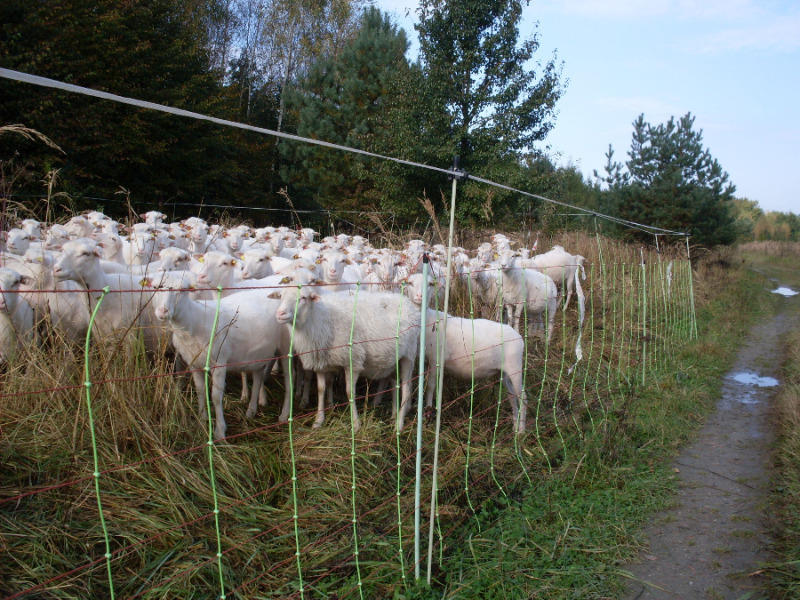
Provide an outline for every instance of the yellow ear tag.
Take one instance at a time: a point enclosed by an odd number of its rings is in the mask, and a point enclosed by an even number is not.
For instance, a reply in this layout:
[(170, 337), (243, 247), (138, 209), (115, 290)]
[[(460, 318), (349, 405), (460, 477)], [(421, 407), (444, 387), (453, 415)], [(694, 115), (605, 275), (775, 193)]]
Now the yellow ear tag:
[(140, 286), (143, 288), (151, 288), (152, 286), (152, 282), (148, 279), (145, 278), (140, 281)]
[(205, 257), (201, 256), (197, 259), (198, 261), (198, 262), (202, 263), (204, 262), (204, 258)]
[(44, 261), (43, 257), (39, 256), (40, 257), (36, 257), (36, 261), (40, 263), (43, 263)]
[(232, 259), (231, 261), (231, 265), (234, 266), (236, 266), (237, 262), (236, 259)]
[(291, 281), (291, 279), (287, 276), (280, 280), (280, 284), (289, 284)]

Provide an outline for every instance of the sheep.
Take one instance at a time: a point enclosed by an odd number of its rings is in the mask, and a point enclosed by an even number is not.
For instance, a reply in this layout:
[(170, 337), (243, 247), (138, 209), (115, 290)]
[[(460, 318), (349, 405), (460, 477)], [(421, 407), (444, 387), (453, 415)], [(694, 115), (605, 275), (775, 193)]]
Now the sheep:
[(470, 288), (472, 297), (478, 300), (481, 312), (486, 317), (490, 317), (499, 322), (502, 316), (501, 292), (501, 278), (498, 267), (493, 264), (485, 263), (477, 257), (470, 260), (468, 264), (462, 270), (466, 285)]
[(36, 219), (32, 219), (28, 218), (21, 221), (19, 227), (31, 236), (36, 240), (43, 240), (42, 231), (42, 223)]
[(252, 279), (258, 279), (275, 274), (272, 264), (272, 259), (266, 251), (261, 249), (250, 249), (238, 255), (242, 265), (241, 277), (243, 280)]
[(473, 380), (492, 378), (501, 374), (511, 408), (515, 433), (524, 433), (526, 426), (527, 401), (523, 383), (524, 342), (522, 336), (509, 325), (485, 319), (468, 319), (447, 315), (445, 336), (440, 333), (444, 323), (445, 313), (428, 308), (426, 318), (426, 334), (425, 355), (431, 377), (426, 393), (426, 407), (431, 408), (433, 404), (433, 395), (438, 383), (437, 365), (442, 365), (445, 374), (462, 380)]
[(43, 247), (47, 250), (60, 250), (65, 242), (70, 241), (71, 237), (65, 227), (54, 223), (49, 229), (46, 235)]
[(149, 211), (139, 216), (145, 221), (145, 222), (153, 226), (161, 224), (164, 220), (168, 218), (165, 214), (158, 211)]
[(579, 270), (583, 269), (584, 257), (579, 255), (573, 255), (565, 251), (562, 246), (555, 246), (549, 251), (522, 262), (523, 266), (534, 269), (548, 276), (554, 280), (558, 288), (560, 297), (566, 291), (564, 306), (565, 310), (575, 290), (575, 280)]
[(343, 252), (335, 251), (329, 251), (322, 254), (320, 261), (320, 270), (323, 281), (327, 284), (330, 284), (332, 289), (336, 291), (344, 291), (351, 287), (349, 284), (357, 282), (358, 278), (354, 279), (352, 274), (348, 277), (345, 276), (345, 269), (351, 263)]
[(56, 282), (71, 280), (83, 285), (87, 290), (87, 294), (92, 310), (102, 294), (101, 290), (106, 287), (114, 291), (124, 291), (124, 293), (113, 293), (106, 296), (98, 309), (98, 317), (95, 323), (99, 332), (104, 335), (123, 336), (133, 326), (142, 327), (145, 346), (148, 351), (154, 352), (158, 350), (160, 345), (160, 330), (154, 326), (152, 312), (148, 305), (153, 296), (148, 279), (128, 274), (110, 274), (103, 271), (100, 262), (102, 252), (95, 241), (85, 238), (80, 238), (66, 243), (63, 247), (63, 252), (53, 267), (53, 274)]
[(543, 312), (547, 315), (548, 321), (546, 336), (546, 343), (550, 341), (552, 334), (559, 299), (556, 285), (552, 278), (540, 272), (530, 269), (526, 269), (520, 265), (521, 259), (513, 252), (506, 251), (500, 254), (499, 263), (502, 276), (501, 282), (502, 286), (501, 290), (503, 303), (507, 307), (509, 324), (521, 332), (523, 311), (527, 308), (528, 320), (532, 316), (537, 316), (541, 324)]
[(192, 261), (192, 256), (188, 251), (177, 247), (170, 247), (162, 249), (159, 253), (159, 258), (157, 270), (165, 272), (176, 271), (185, 271), (190, 268)]
[(19, 256), (23, 256), (28, 249), (31, 243), (38, 239), (22, 229), (15, 228), (3, 233), (3, 236), (5, 240), (5, 249), (7, 253)]
[(351, 401), (353, 430), (359, 429), (360, 422), (355, 401), (356, 384), (359, 377), (384, 378), (395, 372), (401, 384), (402, 408), (397, 414), (396, 429), (402, 430), (404, 417), (411, 399), (411, 375), (418, 348), (420, 313), (405, 296), (390, 293), (370, 294), (353, 294), (346, 292), (323, 294), (308, 286), (291, 286), (272, 296), (281, 300), (275, 316), (277, 321), (286, 325), (293, 332), (294, 352), (298, 356), (304, 369), (317, 373), (318, 410), (314, 425), (315, 429), (321, 427), (324, 421), (326, 374), (344, 369), (347, 390)]
[(126, 265), (124, 251), (126, 244), (118, 234), (94, 231), (92, 237), (103, 251), (103, 259), (110, 262), (114, 262), (122, 265)]
[[(409, 276), (406, 280), (405, 293), (415, 304), (420, 305), (422, 301), (423, 283), (423, 275), (420, 273), (416, 273)], [(429, 305), (439, 306), (443, 306), (445, 289), (444, 282), (440, 279), (435, 279), (431, 277), (428, 280), (428, 293), (427, 293)]]
[(26, 343), (31, 343), (34, 338), (34, 313), (30, 305), (20, 294), (19, 289), (20, 285), (30, 283), (30, 278), (4, 266), (0, 271), (0, 365), (13, 362), (18, 353)]
[(70, 342), (79, 344), (85, 341), (90, 317), (85, 300), (85, 289), (73, 281), (55, 282), (53, 274), (53, 268), (58, 256), (55, 252), (29, 250), (24, 257), (27, 271), (30, 281), (25, 283), (21, 287), (33, 292), (24, 295), (37, 314), (36, 321), (48, 314), (53, 328), (60, 333)]
[[(246, 415), (249, 419), (255, 416), (266, 371), (278, 355), (281, 359), (286, 389), (283, 410), (278, 420), (285, 421), (288, 417), (291, 390), (289, 385), (290, 365), (283, 346), (288, 346), (288, 331), (274, 319), (278, 302), (270, 299), (260, 290), (241, 294), (220, 300), (217, 317), (217, 301), (198, 301), (191, 298), (186, 289), (173, 289), (167, 288), (156, 293), (154, 301), (154, 313), (159, 322), (170, 322), (173, 345), (192, 373), (198, 397), (198, 412), (201, 419), (207, 419), (204, 370), (208, 356), (209, 343), (213, 333), (214, 338), (209, 362), (211, 366), (211, 402), (215, 411), (215, 439), (225, 438), (227, 428), (223, 411), (226, 372), (252, 373), (253, 387)], [(218, 325), (214, 331), (215, 318)]]
[(145, 265), (153, 261), (153, 256), (158, 253), (155, 233), (151, 231), (135, 230), (129, 237), (129, 244), (123, 248), (123, 253), (125, 264), (130, 265)]
[(93, 224), (90, 222), (86, 215), (78, 215), (71, 218), (64, 226), (64, 228), (69, 235), (71, 239), (75, 239), (85, 237), (87, 238), (91, 236), (94, 228)]

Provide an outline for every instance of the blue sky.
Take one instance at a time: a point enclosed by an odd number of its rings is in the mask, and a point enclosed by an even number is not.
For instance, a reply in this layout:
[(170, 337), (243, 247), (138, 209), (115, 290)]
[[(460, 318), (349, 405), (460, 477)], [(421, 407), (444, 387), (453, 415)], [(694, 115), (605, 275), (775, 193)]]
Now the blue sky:
[[(569, 84), (559, 104), (556, 125), (546, 142), (558, 164), (574, 164), (588, 177), (594, 169), (602, 173), (609, 143), (613, 145), (616, 160), (627, 160), (633, 121), (643, 112), (646, 121), (654, 125), (691, 112), (695, 117), (695, 129), (702, 129), (704, 145), (728, 173), (738, 196), (757, 200), (763, 209), (800, 213), (800, 49), (800, 2), (791, 0), (532, 0), (525, 11), (520, 36), (530, 37), (537, 21), (541, 45), (537, 57), (546, 62), (555, 50)], [(417, 0), (375, 0), (375, 5), (390, 13), (414, 40)]]

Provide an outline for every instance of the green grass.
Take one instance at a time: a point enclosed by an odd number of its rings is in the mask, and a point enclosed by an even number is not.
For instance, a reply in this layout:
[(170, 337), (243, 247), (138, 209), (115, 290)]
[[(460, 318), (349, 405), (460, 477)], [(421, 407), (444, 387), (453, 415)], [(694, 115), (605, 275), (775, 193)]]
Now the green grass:
[[(766, 569), (771, 576), (772, 597), (789, 599), (800, 597), (800, 303), (797, 296), (780, 300), (793, 319), (782, 341), (786, 352), (786, 361), (781, 374), (782, 387), (777, 399), (777, 415), (775, 421), (777, 427), (778, 441), (774, 454), (776, 467), (773, 486), (772, 503), (776, 517), (773, 527), (773, 535), (776, 541), (774, 549), (778, 559)], [(747, 262), (766, 276), (800, 292), (800, 243), (750, 243)]]

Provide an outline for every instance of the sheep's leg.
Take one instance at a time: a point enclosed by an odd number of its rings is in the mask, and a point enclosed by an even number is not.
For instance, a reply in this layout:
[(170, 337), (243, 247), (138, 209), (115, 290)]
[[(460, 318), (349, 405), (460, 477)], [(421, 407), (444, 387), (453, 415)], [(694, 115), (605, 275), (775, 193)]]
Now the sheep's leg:
[(518, 332), (523, 333), (522, 320), (522, 316), (524, 307), (523, 303), (518, 303), (514, 308), (514, 324), (513, 326)]
[(503, 378), (503, 383), (507, 389), (509, 402), (511, 406), (513, 427), (515, 433), (522, 433), (526, 430), (527, 407), (527, 398), (524, 390), (522, 386), (522, 372), (511, 375), (504, 371)]
[[(382, 403), (383, 397), (389, 387), (390, 383), (393, 380), (389, 377), (379, 379), (378, 384), (378, 388), (375, 395), (373, 399), (372, 406), (377, 408)], [(396, 411), (396, 406), (393, 406), (393, 417)]]
[(197, 394), (198, 404), (198, 415), (199, 419), (204, 420), (207, 418), (205, 388), (205, 377), (203, 372), (195, 370), (192, 374)]
[(403, 429), (405, 416), (410, 408), (411, 392), (411, 380), (414, 361), (404, 358), (399, 360), (399, 371), (398, 376), (400, 383), (402, 400), (397, 421), (397, 430), (400, 431)]
[(439, 376), (436, 366), (437, 358), (433, 356), (428, 357), (428, 368), (427, 381), (428, 385), (426, 390), (425, 405), (429, 410), (433, 405), (433, 396), (438, 384)]
[(345, 385), (348, 395), (348, 399), (352, 413), (352, 426), (354, 431), (358, 431), (360, 428), (360, 420), (358, 415), (356, 397), (356, 384), (360, 373), (350, 368), (345, 368)]
[(253, 385), (248, 408), (246, 412), (246, 417), (249, 418), (256, 416), (258, 407), (260, 403), (260, 396), (264, 389), (263, 384), (266, 372), (266, 367), (252, 372)]
[(278, 419), (279, 422), (286, 422), (288, 419), (292, 400), (291, 387), (291, 373), (292, 363), (290, 359), (284, 356), (279, 359), (281, 364), (281, 369), (283, 373), (285, 390), (283, 407)]
[(548, 303), (548, 312), (549, 310), (548, 319), (546, 337), (546, 343), (550, 343), (553, 332), (558, 303), (558, 297), (554, 298), (556, 299), (551, 299)]
[(323, 425), (325, 416), (325, 396), (327, 379), (326, 381), (326, 373), (322, 372), (317, 372), (316, 375), (317, 381), (318, 403), (318, 407), (317, 412), (313, 426), (315, 429), (319, 428)]
[(241, 376), (241, 389), (242, 387), (240, 399), (244, 402), (249, 400), (250, 395), (248, 385), (247, 373), (242, 371)]
[(212, 384), (211, 397), (215, 412), (216, 423), (215, 430), (215, 439), (219, 440), (226, 437), (226, 424), (223, 412), (223, 400), (225, 385), (225, 380), (227, 369), (222, 366), (213, 369), (211, 386)]
[(262, 384), (259, 388), (258, 401), (258, 406), (262, 407), (266, 407), (268, 403), (267, 399), (265, 382), (270, 373), (274, 371), (274, 366), (279, 362), (275, 357), (266, 362), (263, 371)]

